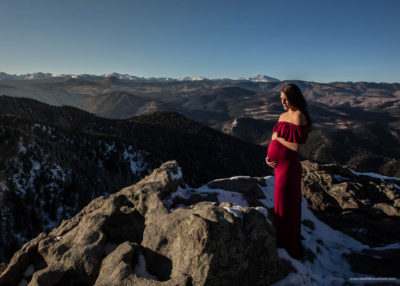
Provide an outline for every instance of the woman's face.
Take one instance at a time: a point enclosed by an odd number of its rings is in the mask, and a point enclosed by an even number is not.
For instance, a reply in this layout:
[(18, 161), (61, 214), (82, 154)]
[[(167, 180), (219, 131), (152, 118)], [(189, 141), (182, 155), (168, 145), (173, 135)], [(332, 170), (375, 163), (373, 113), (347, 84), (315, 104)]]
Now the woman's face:
[(283, 106), (285, 110), (288, 110), (290, 108), (290, 104), (285, 93), (281, 92), (281, 101)]

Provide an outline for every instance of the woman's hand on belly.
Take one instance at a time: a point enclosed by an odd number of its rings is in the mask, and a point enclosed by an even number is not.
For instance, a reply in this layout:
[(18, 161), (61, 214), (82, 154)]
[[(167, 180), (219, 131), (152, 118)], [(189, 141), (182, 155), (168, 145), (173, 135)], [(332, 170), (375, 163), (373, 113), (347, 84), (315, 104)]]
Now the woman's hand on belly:
[(270, 161), (270, 159), (267, 155), (266, 160), (266, 162), (269, 167), (276, 168), (277, 164), (275, 161)]

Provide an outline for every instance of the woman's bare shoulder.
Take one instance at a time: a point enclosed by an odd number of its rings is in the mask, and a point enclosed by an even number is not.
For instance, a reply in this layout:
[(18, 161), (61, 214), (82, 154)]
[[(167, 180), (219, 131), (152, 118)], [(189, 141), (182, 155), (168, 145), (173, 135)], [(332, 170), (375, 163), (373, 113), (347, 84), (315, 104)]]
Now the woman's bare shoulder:
[(287, 112), (282, 112), (284, 113), (281, 113), (278, 121), (287, 121)]
[(302, 112), (298, 111), (299, 112), (294, 113), (292, 118), (291, 118), (293, 123), (297, 125), (303, 125), (308, 123), (306, 117)]

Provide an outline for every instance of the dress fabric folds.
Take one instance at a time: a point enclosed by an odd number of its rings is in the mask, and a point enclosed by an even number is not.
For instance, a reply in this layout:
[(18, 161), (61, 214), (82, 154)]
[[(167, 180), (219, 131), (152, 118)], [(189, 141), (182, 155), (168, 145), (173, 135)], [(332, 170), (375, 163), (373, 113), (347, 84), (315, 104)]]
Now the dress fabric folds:
[[(303, 251), (300, 238), (301, 224), (301, 189), (302, 167), (299, 159), (298, 152), (292, 150), (284, 146), (277, 140), (272, 140), (268, 148), (268, 155), (270, 161), (274, 161), (278, 164), (274, 170), (275, 185), (274, 194), (274, 224), (276, 228), (276, 233), (277, 247), (286, 249), (290, 256), (298, 259), (303, 256)], [(308, 125), (297, 125), (287, 122), (280, 121), (274, 127), (273, 132), (277, 132), (278, 136), (289, 142), (304, 144), (308, 136)]]

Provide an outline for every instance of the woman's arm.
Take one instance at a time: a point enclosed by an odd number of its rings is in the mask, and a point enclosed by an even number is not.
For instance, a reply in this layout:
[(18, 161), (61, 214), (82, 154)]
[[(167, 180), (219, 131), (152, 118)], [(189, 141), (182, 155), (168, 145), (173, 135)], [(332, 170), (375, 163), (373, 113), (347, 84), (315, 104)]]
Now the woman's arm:
[(274, 132), (272, 136), (272, 140), (278, 140), (281, 144), (290, 149), (294, 151), (298, 152), (300, 148), (300, 144), (286, 141), (286, 140), (282, 138), (277, 136), (277, 132)]

